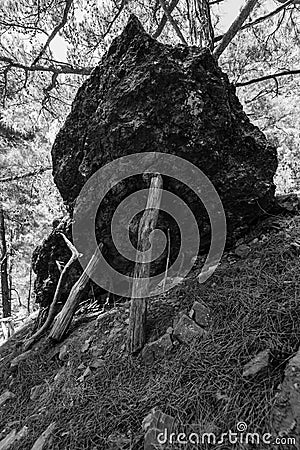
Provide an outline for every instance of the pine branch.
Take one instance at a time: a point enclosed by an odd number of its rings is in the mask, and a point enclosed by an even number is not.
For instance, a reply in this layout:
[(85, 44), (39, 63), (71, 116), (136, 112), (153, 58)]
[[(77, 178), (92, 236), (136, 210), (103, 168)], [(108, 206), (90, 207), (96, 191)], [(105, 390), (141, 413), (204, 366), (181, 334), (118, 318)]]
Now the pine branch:
[(28, 66), (13, 60), (13, 59), (7, 57), (1, 56), (0, 61), (1, 61), (7, 64), (6, 70), (13, 68), (18, 68), (23, 70), (26, 72), (49, 72), (59, 74), (68, 74), (89, 75), (93, 69), (88, 67), (87, 68), (81, 67), (74, 67), (68, 64), (61, 63), (61, 66), (59, 67), (52, 65), (48, 66), (36, 65)]
[(63, 14), (62, 21), (55, 27), (41, 50), (38, 55), (35, 59), (32, 64), (34, 67), (45, 52), (51, 42), (59, 32), (65, 25), (67, 23), (69, 11), (73, 2), (73, 0), (66, 0), (66, 3), (65, 8)]
[[(164, 12), (164, 14), (159, 24), (157, 29), (153, 35), (151, 36), (155, 39), (157, 39), (161, 34), (167, 22), (167, 16)], [(169, 13), (170, 15), (177, 5), (179, 1), (180, 0), (172, 0), (172, 1), (168, 8)]]
[[(292, 4), (294, 4), (295, 0), (287, 0), (286, 3), (267, 14), (256, 19), (242, 26), (239, 31), (250, 28), (251, 27), (261, 23), (277, 14), (283, 10), (288, 6)], [(217, 42), (223, 39), (224, 35), (223, 35), (216, 37), (213, 42)]]
[(177, 35), (182, 42), (183, 44), (187, 46), (187, 43), (181, 31), (166, 5), (165, 0), (159, 0), (160, 3), (162, 8), (163, 9), (166, 16), (173, 27)]

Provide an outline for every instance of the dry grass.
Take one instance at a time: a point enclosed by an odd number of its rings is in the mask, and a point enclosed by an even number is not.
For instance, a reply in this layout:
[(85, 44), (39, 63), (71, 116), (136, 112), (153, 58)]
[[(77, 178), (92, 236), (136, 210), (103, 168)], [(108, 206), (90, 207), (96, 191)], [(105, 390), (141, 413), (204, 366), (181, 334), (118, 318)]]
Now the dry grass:
[[(143, 448), (142, 421), (152, 407), (157, 406), (177, 419), (178, 427), (181, 431), (191, 424), (198, 424), (203, 431), (219, 433), (235, 429), (238, 421), (246, 421), (249, 431), (262, 433), (271, 431), (271, 411), (277, 388), (281, 381), (285, 364), (298, 348), (300, 332), (299, 271), (299, 257), (290, 244), (300, 237), (300, 217), (284, 221), (284, 230), (271, 232), (266, 241), (252, 244), (250, 256), (231, 265), (226, 257), (222, 265), (205, 287), (192, 278), (150, 306), (149, 337), (154, 338), (164, 333), (179, 310), (189, 309), (195, 299), (201, 299), (210, 307), (213, 320), (211, 331), (205, 340), (196, 340), (189, 346), (179, 346), (163, 360), (149, 367), (139, 359), (129, 359), (122, 350), (126, 334), (127, 308), (121, 308), (112, 315), (105, 316), (104, 320), (83, 324), (73, 332), (67, 361), (61, 362), (46, 348), (21, 365), (10, 388), (17, 396), (0, 414), (1, 430), (6, 429), (5, 434), (14, 427), (29, 426), (30, 435), (13, 450), (29, 450), (38, 436), (53, 420), (58, 423), (49, 450), (118, 449), (117, 444), (112, 442), (119, 433), (133, 442), (119, 448), (135, 450)], [(272, 359), (269, 371), (247, 381), (241, 377), (243, 365), (264, 348), (271, 348)], [(105, 365), (95, 370), (82, 384), (77, 380), (84, 370), (77, 368), (83, 361), (87, 367), (96, 354), (105, 360)], [(46, 399), (35, 403), (29, 400), (31, 386), (47, 382), (50, 390)], [(0, 370), (1, 390), (7, 388), (8, 362)], [(92, 336), (89, 350), (83, 354), (80, 350), (82, 343), (88, 336)], [(64, 377), (54, 383), (54, 376), (63, 365), (65, 369)], [(215, 445), (216, 449), (235, 448)]]

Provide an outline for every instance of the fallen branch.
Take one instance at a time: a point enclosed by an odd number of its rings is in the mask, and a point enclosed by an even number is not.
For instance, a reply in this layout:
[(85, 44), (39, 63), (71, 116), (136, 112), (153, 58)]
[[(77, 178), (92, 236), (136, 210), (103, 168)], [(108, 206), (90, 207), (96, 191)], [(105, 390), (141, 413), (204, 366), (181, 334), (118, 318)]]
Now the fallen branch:
[(77, 260), (80, 255), (76, 249), (70, 241), (66, 237), (66, 236), (60, 233), (67, 245), (71, 251), (71, 256), (69, 260), (62, 271), (60, 275), (53, 300), (50, 307), (46, 321), (43, 325), (29, 340), (25, 342), (24, 347), (24, 352), (31, 348), (32, 345), (39, 340), (39, 339), (48, 329), (53, 321), (56, 312), (56, 308), (57, 304), (60, 299), (62, 291), (62, 285), (65, 277), (71, 265)]
[(149, 253), (151, 257), (151, 245), (148, 251), (150, 233), (155, 229), (158, 217), (162, 193), (162, 179), (161, 175), (157, 174), (152, 177), (146, 208), (139, 224), (138, 237), (138, 242), (133, 284), (132, 291), (128, 336), (128, 350), (132, 355), (142, 349), (145, 342), (145, 328), (147, 308), (147, 298), (149, 295), (149, 280), (150, 270)]
[(43, 450), (48, 442), (50, 437), (54, 430), (56, 426), (56, 424), (57, 423), (53, 422), (47, 428), (39, 437), (35, 442), (31, 450)]
[(61, 340), (63, 337), (70, 324), (74, 314), (80, 301), (82, 292), (90, 278), (95, 269), (97, 265), (101, 255), (101, 251), (103, 244), (101, 243), (95, 252), (84, 271), (78, 280), (74, 285), (71, 290), (67, 300), (63, 307), (61, 311), (56, 317), (51, 330), (49, 334), (49, 337), (57, 341)]
[(247, 4), (244, 7), (237, 18), (232, 24), (229, 29), (224, 35), (219, 45), (213, 53), (216, 59), (218, 59), (230, 43), (237, 33), (241, 28), (243, 24), (250, 14), (258, 2), (258, 0), (248, 0)]

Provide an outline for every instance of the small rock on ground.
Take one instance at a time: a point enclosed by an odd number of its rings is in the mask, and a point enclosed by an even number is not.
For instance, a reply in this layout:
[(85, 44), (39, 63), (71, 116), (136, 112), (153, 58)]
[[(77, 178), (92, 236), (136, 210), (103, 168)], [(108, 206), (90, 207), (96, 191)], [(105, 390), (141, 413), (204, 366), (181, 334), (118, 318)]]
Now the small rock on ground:
[(270, 349), (265, 349), (267, 350), (262, 351), (259, 353), (244, 366), (242, 376), (245, 378), (253, 376), (264, 370), (268, 367), (270, 358)]
[(200, 302), (196, 301), (193, 305), (189, 315), (198, 325), (205, 328), (209, 326), (210, 324), (210, 312), (208, 308)]

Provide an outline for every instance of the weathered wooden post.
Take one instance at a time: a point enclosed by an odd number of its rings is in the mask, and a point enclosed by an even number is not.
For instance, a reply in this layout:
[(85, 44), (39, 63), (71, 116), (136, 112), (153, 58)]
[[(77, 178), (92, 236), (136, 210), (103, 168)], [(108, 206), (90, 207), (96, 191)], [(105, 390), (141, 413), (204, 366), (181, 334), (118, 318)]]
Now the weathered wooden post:
[(140, 221), (138, 232), (138, 239), (136, 261), (132, 290), (128, 336), (128, 351), (132, 354), (136, 353), (144, 347), (145, 339), (145, 330), (147, 307), (147, 298), (149, 295), (149, 288), (150, 262), (146, 261), (146, 253), (147, 249), (147, 260), (151, 259), (151, 248), (149, 249), (149, 237), (151, 232), (155, 229), (158, 217), (162, 194), (162, 178), (160, 174), (153, 174), (151, 181), (146, 208)]

